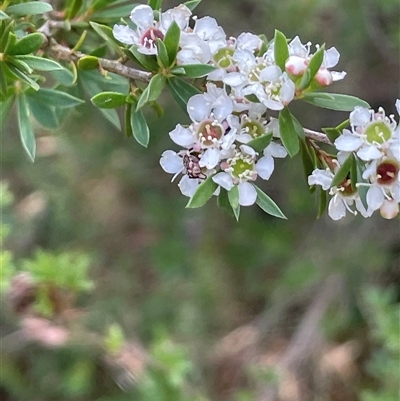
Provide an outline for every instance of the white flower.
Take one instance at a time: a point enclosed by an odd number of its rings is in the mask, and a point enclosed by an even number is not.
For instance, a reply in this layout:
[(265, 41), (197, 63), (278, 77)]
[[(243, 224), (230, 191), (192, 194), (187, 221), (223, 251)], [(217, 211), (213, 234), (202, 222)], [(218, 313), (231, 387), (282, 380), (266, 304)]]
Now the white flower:
[(156, 20), (155, 22), (153, 11), (151, 7), (147, 5), (138, 5), (131, 12), (130, 18), (137, 27), (137, 29), (133, 30), (127, 26), (123, 25), (114, 25), (113, 32), (114, 37), (121, 42), (132, 45), (133, 44), (138, 46), (138, 51), (144, 54), (152, 55), (153, 54), (157, 54), (156, 40), (157, 38), (162, 39), (164, 38), (165, 31)]
[[(349, 182), (347, 181), (338, 186), (332, 187), (331, 186), (334, 175), (332, 171), (328, 169), (324, 170), (319, 169), (315, 169), (308, 178), (309, 185), (320, 185), (324, 191), (329, 189), (329, 193), (332, 197), (328, 206), (328, 215), (334, 220), (338, 220), (346, 216), (346, 212), (348, 211), (353, 214), (357, 214), (358, 213), (351, 208), (355, 205), (356, 209), (360, 212), (363, 217), (370, 217), (374, 210), (368, 208), (368, 211), (364, 206), (358, 193), (353, 190)], [(338, 162), (336, 170), (340, 167)]]

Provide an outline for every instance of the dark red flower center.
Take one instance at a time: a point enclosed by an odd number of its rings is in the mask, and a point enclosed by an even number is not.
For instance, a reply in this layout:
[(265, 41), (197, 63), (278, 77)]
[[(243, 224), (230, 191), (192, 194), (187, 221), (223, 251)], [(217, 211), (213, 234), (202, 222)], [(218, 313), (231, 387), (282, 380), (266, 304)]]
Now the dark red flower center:
[(377, 170), (377, 175), (378, 177), (377, 182), (381, 185), (388, 185), (392, 184), (395, 180), (399, 171), (399, 167), (396, 163), (388, 161), (386, 161), (378, 165)]
[(159, 39), (163, 40), (164, 39), (164, 35), (159, 29), (155, 28), (149, 28), (143, 35), (141, 39), (141, 44), (147, 48), (152, 48), (156, 46), (156, 40)]

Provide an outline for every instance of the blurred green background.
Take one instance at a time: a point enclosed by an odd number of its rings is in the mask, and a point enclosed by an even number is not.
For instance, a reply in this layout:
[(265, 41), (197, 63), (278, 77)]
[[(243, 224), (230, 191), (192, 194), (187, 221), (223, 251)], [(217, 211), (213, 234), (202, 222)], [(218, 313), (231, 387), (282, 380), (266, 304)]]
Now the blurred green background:
[[(89, 103), (74, 110), (59, 131), (53, 133), (36, 126), (38, 155), (34, 165), (28, 161), (20, 143), (14, 115), (2, 129), (2, 180), (7, 182), (14, 201), (2, 209), (3, 222), (12, 230), (4, 245), (14, 254), (12, 265), (21, 270), (60, 269), (86, 271), (95, 288), (74, 298), (66, 325), (74, 340), (64, 346), (50, 346), (43, 340), (27, 342), (18, 335), (22, 319), (11, 310), (9, 297), (2, 296), (1, 333), (3, 337), (0, 383), (0, 401), (129, 401), (220, 401), (298, 401), (395, 401), (399, 399), (400, 352), (399, 340), (400, 262), (400, 220), (385, 221), (377, 214), (369, 219), (350, 216), (336, 223), (326, 217), (316, 220), (317, 202), (309, 193), (299, 160), (278, 160), (273, 177), (264, 187), (288, 217), (287, 222), (267, 216), (255, 206), (243, 211), (238, 223), (211, 201), (200, 210), (185, 210), (186, 199), (159, 166), (160, 154), (173, 146), (167, 133), (179, 122), (189, 122), (167, 94), (161, 101), (166, 110), (161, 120), (148, 111), (152, 136), (147, 150), (117, 131)], [(302, 41), (335, 46), (342, 55), (338, 70), (349, 74), (332, 89), (364, 98), (376, 109), (382, 105), (388, 113), (395, 113), (394, 102), (399, 96), (399, 33), (400, 17), (398, 0), (278, 0), (203, 0), (195, 14), (214, 16), (230, 37), (248, 31), (272, 37), (275, 27), (290, 37), (299, 35)], [(303, 124), (312, 129), (335, 125), (347, 118), (347, 114), (295, 105), (294, 113)], [(164, 1), (164, 9), (178, 3)], [(54, 256), (46, 258), (38, 249)]]

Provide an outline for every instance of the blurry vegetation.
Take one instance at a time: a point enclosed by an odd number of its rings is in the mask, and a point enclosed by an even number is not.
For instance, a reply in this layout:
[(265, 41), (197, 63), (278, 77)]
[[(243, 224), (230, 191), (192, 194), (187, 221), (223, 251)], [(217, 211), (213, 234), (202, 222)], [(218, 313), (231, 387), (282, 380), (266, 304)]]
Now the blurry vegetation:
[[(38, 158), (33, 165), (24, 155), (12, 118), (2, 129), (2, 179), (8, 182), (10, 191), (1, 186), (2, 227), (1, 239), (5, 246), (1, 253), (1, 337), (0, 400), (13, 401), (269, 401), (394, 401), (398, 399), (399, 367), (400, 236), (399, 221), (384, 221), (377, 216), (370, 219), (349, 218), (336, 224), (328, 219), (315, 220), (316, 206), (300, 169), (293, 162), (280, 161), (266, 190), (282, 207), (289, 221), (274, 219), (253, 208), (243, 211), (239, 224), (211, 203), (200, 210), (186, 210), (184, 198), (158, 165), (161, 152), (171, 146), (167, 133), (185, 117), (166, 96), (164, 118), (151, 122), (152, 136), (148, 151), (124, 137), (89, 104), (74, 109), (59, 133), (37, 126)], [(272, 37), (275, 27), (292, 36), (337, 47), (342, 56), (339, 66), (349, 74), (339, 85), (392, 113), (399, 86), (399, 9), (398, 0), (327, 1), (323, 0), (273, 1), (203, 0), (196, 14), (214, 16), (230, 36), (247, 30)], [(333, 125), (344, 117), (335, 112), (318, 113), (310, 106), (297, 111), (310, 128)], [(166, 0), (165, 8), (178, 3)]]

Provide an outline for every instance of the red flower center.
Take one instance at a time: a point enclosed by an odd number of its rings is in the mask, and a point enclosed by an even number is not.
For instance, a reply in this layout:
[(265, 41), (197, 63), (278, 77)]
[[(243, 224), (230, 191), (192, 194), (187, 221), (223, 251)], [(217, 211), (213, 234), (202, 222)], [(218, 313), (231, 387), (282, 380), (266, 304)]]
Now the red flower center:
[(381, 185), (388, 185), (392, 184), (395, 180), (399, 171), (399, 167), (397, 163), (386, 161), (378, 165), (377, 170), (377, 175), (378, 177), (377, 182)]

